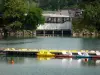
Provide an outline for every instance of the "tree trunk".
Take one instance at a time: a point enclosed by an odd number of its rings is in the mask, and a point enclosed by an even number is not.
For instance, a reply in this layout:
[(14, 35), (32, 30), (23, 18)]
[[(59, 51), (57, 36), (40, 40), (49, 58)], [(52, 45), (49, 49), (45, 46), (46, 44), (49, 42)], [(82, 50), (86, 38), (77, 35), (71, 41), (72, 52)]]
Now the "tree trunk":
[(3, 30), (4, 34), (4, 38), (7, 38), (8, 36), (8, 30), (4, 28)]

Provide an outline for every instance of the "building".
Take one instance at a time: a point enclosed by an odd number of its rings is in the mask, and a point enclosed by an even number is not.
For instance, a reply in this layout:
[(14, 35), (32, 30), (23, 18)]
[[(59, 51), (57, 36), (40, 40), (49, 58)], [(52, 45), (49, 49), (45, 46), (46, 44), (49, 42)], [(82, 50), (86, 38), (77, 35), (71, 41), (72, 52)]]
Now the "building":
[(44, 25), (39, 25), (39, 26), (36, 31), (36, 35), (39, 36), (68, 36), (72, 34), (72, 26), (71, 17), (68, 15), (63, 15), (64, 13), (62, 15), (62, 12), (54, 12), (56, 13), (52, 12), (54, 13), (44, 13), (43, 16), (45, 17), (45, 21)]

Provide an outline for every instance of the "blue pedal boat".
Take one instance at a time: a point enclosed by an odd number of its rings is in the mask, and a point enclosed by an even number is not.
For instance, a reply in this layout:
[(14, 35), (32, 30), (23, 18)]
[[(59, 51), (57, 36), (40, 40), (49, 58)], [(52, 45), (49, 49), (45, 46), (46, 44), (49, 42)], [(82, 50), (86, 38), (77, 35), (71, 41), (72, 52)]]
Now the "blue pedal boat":
[(76, 55), (75, 58), (92, 58), (92, 56), (86, 56), (80, 55)]

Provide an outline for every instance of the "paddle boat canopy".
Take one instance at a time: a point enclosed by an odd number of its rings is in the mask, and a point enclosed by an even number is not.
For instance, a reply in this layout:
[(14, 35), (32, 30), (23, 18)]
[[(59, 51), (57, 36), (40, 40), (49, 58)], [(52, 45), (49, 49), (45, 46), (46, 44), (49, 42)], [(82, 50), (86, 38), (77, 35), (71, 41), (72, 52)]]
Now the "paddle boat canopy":
[(44, 56), (52, 57), (56, 55), (54, 54), (53, 54), (48, 51), (39, 51), (41, 52), (37, 53), (37, 56), (43, 56), (46, 57)]
[(86, 52), (80, 53), (82, 52), (78, 52), (78, 55), (74, 56), (77, 58), (91, 58), (91, 56)]
[(72, 52), (67, 52), (63, 51), (62, 54), (58, 55), (55, 55), (56, 58), (73, 58)]

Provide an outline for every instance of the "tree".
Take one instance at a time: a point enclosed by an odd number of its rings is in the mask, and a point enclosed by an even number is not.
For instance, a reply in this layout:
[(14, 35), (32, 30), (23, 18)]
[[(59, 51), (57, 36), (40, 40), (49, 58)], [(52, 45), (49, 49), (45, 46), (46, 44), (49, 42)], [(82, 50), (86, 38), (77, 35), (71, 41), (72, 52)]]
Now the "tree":
[(68, 0), (39, 0), (39, 5), (42, 9), (47, 10), (58, 10), (63, 8), (68, 4), (66, 4)]
[(2, 0), (0, 0), (0, 13), (3, 9), (4, 1)]
[[(35, 6), (32, 1), (30, 6), (29, 2), (28, 4), (26, 0), (5, 0), (4, 7), (3, 12), (2, 10), (3, 15), (1, 21), (2, 19), (1, 23), (3, 21), (2, 25), (0, 26), (3, 27), (3, 30), (6, 38), (8, 34), (7, 35), (8, 30), (10, 30), (15, 31), (16, 29), (16, 31), (22, 29), (36, 29), (37, 25), (44, 22), (44, 20), (42, 16), (42, 10), (40, 8), (36, 7)], [(28, 15), (25, 15), (26, 14)]]
[(80, 0), (37, 0), (37, 2), (38, 2), (40, 7), (45, 10), (58, 10), (68, 8), (77, 6), (78, 3), (82, 1)]
[(29, 29), (28, 30), (32, 29), (36, 29), (39, 24), (43, 24), (44, 22), (44, 17), (42, 15), (42, 10), (39, 8), (34, 7), (30, 7), (26, 17), (25, 16), (24, 24), (23, 24), (25, 29)]
[(77, 19), (79, 24), (84, 26), (84, 28), (87, 27), (87, 29), (91, 29), (91, 28), (99, 32), (100, 32), (100, 14), (99, 16), (100, 12), (100, 0), (83, 0), (81, 4), (80, 2), (80, 8), (84, 10), (83, 12), (83, 16), (82, 14), (81, 20), (79, 20)]
[[(20, 29), (20, 26), (17, 24), (16, 23), (16, 22), (20, 22), (21, 24), (21, 20), (23, 16), (27, 9), (27, 5), (26, 7), (25, 2), (24, 0), (5, 0), (4, 4), (4, 8), (2, 12), (3, 14), (2, 19), (3, 23), (2, 24), (5, 38), (6, 37), (8, 36), (7, 32), (9, 31), (7, 30), (12, 30), (12, 31), (16, 29), (16, 25), (17, 27), (19, 26)], [(13, 25), (11, 24), (15, 24), (15, 25)], [(14, 23), (14, 22), (15, 22), (15, 23)], [(18, 26), (17, 26), (17, 25), (18, 25)], [(17, 29), (18, 29), (18, 28), (17, 28)]]

